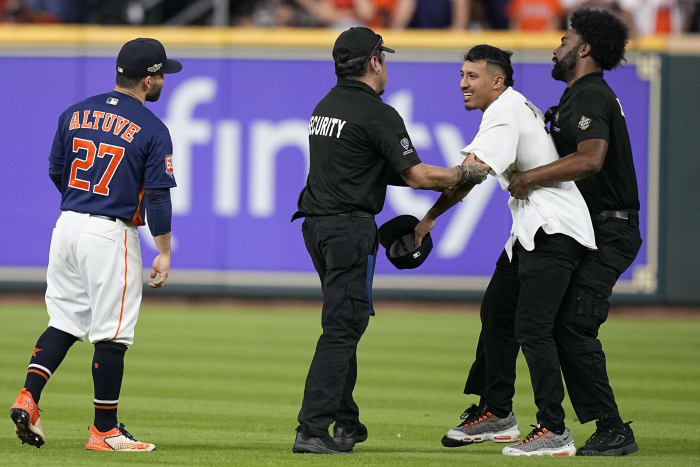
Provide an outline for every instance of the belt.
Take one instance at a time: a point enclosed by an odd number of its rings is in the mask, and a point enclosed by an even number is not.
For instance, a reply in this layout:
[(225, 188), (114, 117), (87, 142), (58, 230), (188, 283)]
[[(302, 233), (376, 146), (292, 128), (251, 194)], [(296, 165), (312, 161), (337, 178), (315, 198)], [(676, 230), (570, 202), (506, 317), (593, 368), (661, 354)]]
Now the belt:
[(617, 210), (606, 210), (592, 216), (592, 220), (598, 222), (604, 222), (610, 219), (615, 219), (627, 221), (631, 225), (639, 225), (639, 216), (637, 211)]
[(375, 217), (371, 214), (367, 212), (363, 211), (352, 211), (354, 212), (342, 213), (341, 213), (335, 215), (342, 216), (348, 216), (366, 218), (371, 218)]
[(101, 215), (94, 214), (90, 214), (90, 217), (94, 217), (107, 220), (114, 222), (116, 222), (116, 217)]
[(317, 217), (343, 216), (347, 216), (365, 218), (374, 218), (373, 214), (363, 211), (356, 211), (325, 215), (317, 215), (307, 214), (300, 211), (295, 212), (292, 217), (291, 221), (304, 217), (310, 218)]

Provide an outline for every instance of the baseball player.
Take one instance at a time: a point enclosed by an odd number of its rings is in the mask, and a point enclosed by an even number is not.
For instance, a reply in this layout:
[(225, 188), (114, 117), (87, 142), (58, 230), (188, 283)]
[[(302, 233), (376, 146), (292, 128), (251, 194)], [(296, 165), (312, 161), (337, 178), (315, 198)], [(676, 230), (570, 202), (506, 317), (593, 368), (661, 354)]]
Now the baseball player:
[[(482, 329), (485, 357), (485, 406), (447, 433), (448, 440), (464, 444), (489, 440), (503, 442), (516, 441), (520, 433), (512, 408), (512, 394), (516, 371), (515, 362), (520, 347), (526, 359), (535, 398), (538, 425), (519, 443), (504, 447), (502, 454), (520, 456), (542, 455), (555, 456), (572, 456), (576, 452), (572, 436), (565, 424), (565, 414), (562, 405), (564, 390), (554, 334), (555, 319), (574, 271), (587, 250), (596, 248), (593, 228), (585, 201), (573, 182), (560, 182), (536, 189), (526, 201), (510, 198), (508, 203), (513, 219), (510, 235), (485, 293), (481, 308)], [(555, 147), (545, 128), (543, 114), (521, 94), (513, 89), (513, 71), (509, 53), (488, 45), (478, 45), (464, 55), (461, 85), (466, 110), (480, 109), (484, 114), (477, 135), (461, 152), (471, 160), (480, 161), (498, 180), (502, 188), (506, 191), (512, 171), (530, 169), (559, 159)], [(466, 195), (465, 189), (444, 192), (416, 228), (417, 239), (421, 238), (434, 227), (436, 218)]]
[(45, 300), (49, 317), (48, 329), (39, 337), (32, 354), (24, 385), (10, 411), (20, 441), (40, 448), (46, 441), (41, 425), (38, 405), (43, 388), (54, 373), (75, 341), (88, 339), (94, 346), (92, 369), (94, 385), (94, 423), (89, 428), (88, 450), (111, 451), (153, 451), (156, 445), (135, 440), (116, 419), (124, 366), (124, 354), (132, 343), (142, 295), (142, 263), (136, 226), (143, 225), (144, 209), (159, 253), (153, 261), (150, 288), (161, 288), (168, 278), (171, 256), (170, 240), (171, 206), (169, 189), (176, 186), (172, 165), (172, 142), (167, 128), (143, 103), (158, 100), (164, 81), (164, 73), (177, 73), (183, 68), (178, 61), (167, 58), (163, 45), (155, 39), (139, 38), (123, 44), (117, 59), (116, 87), (112, 92), (96, 95), (71, 106), (60, 115), (49, 159), (49, 176), (61, 193), (61, 211), (51, 238)]

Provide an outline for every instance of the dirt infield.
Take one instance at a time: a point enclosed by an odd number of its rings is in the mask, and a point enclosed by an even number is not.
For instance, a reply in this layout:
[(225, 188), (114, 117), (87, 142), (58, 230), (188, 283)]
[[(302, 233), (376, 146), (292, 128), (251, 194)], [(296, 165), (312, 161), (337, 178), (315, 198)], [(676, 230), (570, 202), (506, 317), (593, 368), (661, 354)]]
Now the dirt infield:
[[(254, 308), (279, 311), (286, 308), (301, 309), (321, 309), (321, 302), (316, 300), (278, 299), (263, 298), (259, 299), (240, 299), (227, 297), (223, 298), (198, 296), (193, 298), (182, 297), (144, 298), (143, 305), (148, 306), (170, 304), (174, 306), (209, 307)], [(611, 317), (630, 317), (647, 319), (694, 318), (700, 319), (700, 306), (677, 306), (613, 305), (611, 309)], [(424, 312), (458, 313), (462, 312), (475, 313), (479, 312), (479, 302), (460, 303), (440, 302), (374, 301), (374, 309), (379, 312), (405, 311)], [(7, 304), (18, 303), (39, 305), (45, 300), (42, 294), (0, 294), (0, 304)]]

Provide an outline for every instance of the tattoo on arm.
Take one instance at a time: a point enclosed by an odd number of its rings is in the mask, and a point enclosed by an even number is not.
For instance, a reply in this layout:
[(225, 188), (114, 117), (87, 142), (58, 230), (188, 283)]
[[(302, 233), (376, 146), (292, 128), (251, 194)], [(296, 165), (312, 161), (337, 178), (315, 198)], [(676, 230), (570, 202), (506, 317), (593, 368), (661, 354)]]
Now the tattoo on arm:
[(475, 161), (468, 161), (465, 165), (461, 164), (456, 167), (460, 172), (460, 176), (458, 185), (463, 186), (479, 184), (485, 180), (489, 172), (490, 168), (489, 166), (483, 163)]
[(468, 163), (467, 168), (470, 175), (469, 178), (474, 184), (479, 184), (484, 181), (487, 177), (490, 170), (489, 166), (481, 162), (475, 161)]

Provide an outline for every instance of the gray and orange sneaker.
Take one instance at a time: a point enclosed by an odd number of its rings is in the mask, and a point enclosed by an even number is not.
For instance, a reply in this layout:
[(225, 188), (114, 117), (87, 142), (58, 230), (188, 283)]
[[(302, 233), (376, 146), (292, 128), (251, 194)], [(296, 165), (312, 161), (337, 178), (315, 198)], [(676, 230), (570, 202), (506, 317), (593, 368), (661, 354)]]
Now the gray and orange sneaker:
[(499, 443), (504, 443), (517, 441), (520, 435), (516, 418), (511, 411), (506, 418), (498, 418), (485, 408), (474, 405), (464, 411), (460, 418), (463, 420), (458, 426), (448, 431), (441, 441), (442, 445), (446, 447), (457, 447), (487, 441), (491, 441)]
[(26, 388), (22, 388), (17, 397), (15, 402), (10, 408), (10, 416), (16, 427), (16, 434), (23, 444), (28, 444), (40, 448), (45, 442), (45, 436), (41, 425), (38, 405), (35, 402), (32, 395)]
[(576, 453), (573, 438), (568, 428), (565, 428), (563, 433), (559, 436), (545, 427), (533, 426), (533, 429), (520, 443), (504, 447), (501, 454), (512, 456), (544, 456), (565, 457), (574, 456)]
[(90, 436), (88, 442), (85, 447), (86, 450), (105, 451), (152, 451), (157, 448), (154, 444), (137, 441), (129, 432), (125, 430), (124, 423), (106, 432), (101, 432), (93, 425), (89, 426)]

